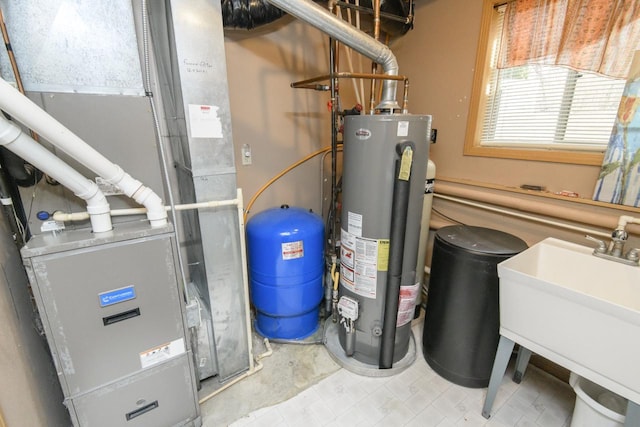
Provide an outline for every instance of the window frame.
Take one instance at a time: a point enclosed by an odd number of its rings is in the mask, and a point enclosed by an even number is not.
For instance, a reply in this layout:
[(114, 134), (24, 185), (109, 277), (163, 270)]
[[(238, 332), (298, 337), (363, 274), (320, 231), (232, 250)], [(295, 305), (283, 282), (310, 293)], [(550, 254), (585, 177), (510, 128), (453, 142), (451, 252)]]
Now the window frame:
[(493, 25), (494, 8), (500, 4), (504, 4), (505, 0), (483, 0), (483, 6), (481, 24), (472, 87), (469, 112), (463, 151), (464, 156), (473, 156), (497, 158), (540, 161), (560, 163), (601, 166), (606, 147), (596, 151), (584, 151), (572, 150), (570, 146), (565, 149), (550, 148), (482, 146), (480, 140), (484, 118), (484, 109), (487, 99), (484, 89), (489, 81), (491, 58), (490, 40), (494, 38), (495, 29)]

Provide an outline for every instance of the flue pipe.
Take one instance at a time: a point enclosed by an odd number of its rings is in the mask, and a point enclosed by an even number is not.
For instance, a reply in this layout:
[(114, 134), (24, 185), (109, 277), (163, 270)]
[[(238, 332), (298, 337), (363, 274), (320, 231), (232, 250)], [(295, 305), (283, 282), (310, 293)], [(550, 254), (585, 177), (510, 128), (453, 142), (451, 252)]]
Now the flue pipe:
[[(295, 17), (313, 26), (331, 37), (336, 39), (382, 66), (386, 75), (398, 75), (398, 64), (394, 55), (389, 47), (371, 37), (362, 31), (338, 18), (310, 0), (266, 0), (271, 4), (285, 11)], [(380, 103), (375, 109), (382, 110), (387, 110), (392, 113), (395, 109), (399, 109), (396, 98), (397, 81), (392, 80), (383, 80), (383, 91)]]
[(95, 183), (85, 177), (23, 132), (20, 128), (0, 115), (0, 144), (32, 164), (72, 191), (75, 195), (85, 200), (93, 232), (98, 233), (110, 231), (112, 227), (110, 212), (110, 207), (104, 195)]
[(116, 186), (126, 195), (147, 208), (147, 216), (152, 227), (160, 227), (165, 225), (167, 221), (167, 215), (162, 200), (157, 194), (127, 173), (119, 166), (113, 163), (81, 139), (4, 80), (0, 78), (0, 108), (8, 113), (14, 118), (35, 131), (54, 145), (110, 183)]

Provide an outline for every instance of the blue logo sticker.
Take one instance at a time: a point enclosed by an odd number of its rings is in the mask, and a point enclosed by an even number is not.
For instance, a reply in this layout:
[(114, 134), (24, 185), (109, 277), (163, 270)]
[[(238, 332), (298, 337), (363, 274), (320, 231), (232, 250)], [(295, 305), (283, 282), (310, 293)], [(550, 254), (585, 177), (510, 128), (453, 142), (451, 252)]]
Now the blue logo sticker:
[(104, 307), (116, 304), (122, 302), (134, 299), (136, 298), (135, 290), (133, 285), (105, 292), (99, 294), (100, 307)]

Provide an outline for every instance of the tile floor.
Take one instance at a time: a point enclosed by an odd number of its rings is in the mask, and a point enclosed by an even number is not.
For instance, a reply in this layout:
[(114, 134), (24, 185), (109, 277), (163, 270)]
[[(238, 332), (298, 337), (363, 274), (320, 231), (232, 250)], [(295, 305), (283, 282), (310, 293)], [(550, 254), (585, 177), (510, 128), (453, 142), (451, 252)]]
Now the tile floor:
[[(486, 420), (481, 415), (481, 409), (487, 389), (464, 388), (449, 382), (438, 375), (430, 368), (423, 358), (419, 341), (422, 334), (422, 322), (416, 321), (413, 328), (417, 343), (418, 353), (415, 363), (402, 373), (386, 378), (374, 378), (357, 375), (342, 369), (280, 404), (256, 410), (232, 423), (232, 427), (282, 426), (286, 427), (339, 426), (414, 426), (419, 427), (476, 426), (525, 427), (569, 427), (576, 395), (569, 385), (532, 366), (528, 368), (522, 383), (518, 385), (511, 381), (511, 366), (500, 388), (493, 408), (491, 420)], [(326, 351), (322, 346), (318, 351)]]

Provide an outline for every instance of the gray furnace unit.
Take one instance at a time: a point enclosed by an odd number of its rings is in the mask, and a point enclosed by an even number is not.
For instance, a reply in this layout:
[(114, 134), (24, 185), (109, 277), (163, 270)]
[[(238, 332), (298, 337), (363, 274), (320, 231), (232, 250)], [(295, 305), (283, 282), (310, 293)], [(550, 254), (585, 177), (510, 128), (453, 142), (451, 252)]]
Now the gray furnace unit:
[(146, 221), (119, 224), (113, 231), (95, 235), (89, 230), (70, 230), (57, 234), (43, 234), (33, 237), (21, 251), (64, 395), (74, 426), (200, 426), (193, 362), (182, 309), (183, 297), (176, 270), (176, 245), (172, 227), (150, 228)]

